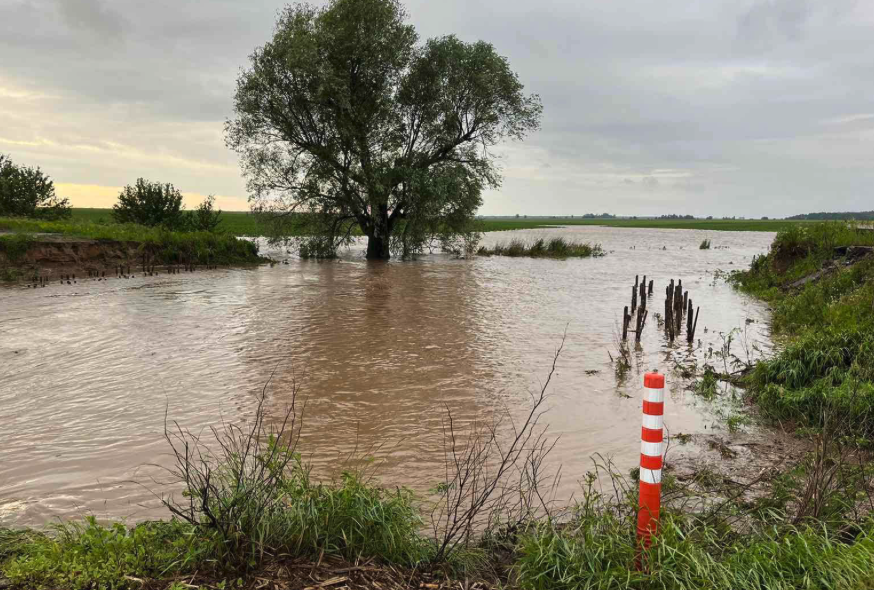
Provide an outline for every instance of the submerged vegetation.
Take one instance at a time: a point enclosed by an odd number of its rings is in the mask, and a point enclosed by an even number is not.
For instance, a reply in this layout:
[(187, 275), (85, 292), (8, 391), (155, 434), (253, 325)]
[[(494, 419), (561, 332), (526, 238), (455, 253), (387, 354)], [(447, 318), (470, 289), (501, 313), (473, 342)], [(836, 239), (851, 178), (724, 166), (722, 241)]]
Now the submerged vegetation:
[(703, 250), (707, 250), (711, 249), (711, 240), (707, 239), (704, 239), (699, 246), (699, 249)]
[(604, 254), (600, 245), (573, 241), (560, 237), (548, 239), (540, 238), (530, 242), (515, 238), (507, 243), (499, 243), (491, 248), (483, 246), (478, 249), (477, 254), (484, 256), (533, 257), (538, 258), (557, 258), (601, 256)]

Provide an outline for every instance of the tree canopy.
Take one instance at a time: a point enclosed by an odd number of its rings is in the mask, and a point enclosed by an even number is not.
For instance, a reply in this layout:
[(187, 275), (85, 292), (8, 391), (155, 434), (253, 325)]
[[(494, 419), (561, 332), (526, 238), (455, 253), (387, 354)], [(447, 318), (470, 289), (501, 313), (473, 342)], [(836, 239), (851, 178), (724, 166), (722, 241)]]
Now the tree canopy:
[(53, 181), (38, 168), (25, 167), (14, 164), (8, 156), (0, 154), (0, 216), (18, 216), (54, 219), (71, 216), (71, 207), (68, 199), (58, 197), (55, 192)]
[(239, 154), (254, 210), (265, 213), (279, 234), (306, 233), (307, 251), (329, 256), (358, 229), (368, 238), (367, 258), (388, 259), (392, 252), (415, 253), (436, 236), (450, 241), (470, 230), (470, 222), (481, 203), (483, 189), (499, 187), (501, 178), (491, 149), (504, 139), (520, 139), (538, 127), (542, 108), (538, 95), (528, 95), (507, 61), (488, 42), (465, 42), (451, 35), (420, 42), (401, 4), (395, 0), (331, 0), (323, 9), (304, 4), (288, 5), (279, 16), (273, 38), (251, 55), (249, 67), (239, 76), (235, 97), (235, 117), (226, 123), (226, 143)]
[(125, 186), (119, 195), (117, 203), (113, 206), (112, 215), (115, 220), (120, 223), (135, 223), (147, 226), (156, 226), (161, 225), (174, 229), (183, 227), (186, 223), (183, 211), (183, 197), (180, 191), (171, 184), (163, 184), (139, 178), (133, 186), (129, 185)]

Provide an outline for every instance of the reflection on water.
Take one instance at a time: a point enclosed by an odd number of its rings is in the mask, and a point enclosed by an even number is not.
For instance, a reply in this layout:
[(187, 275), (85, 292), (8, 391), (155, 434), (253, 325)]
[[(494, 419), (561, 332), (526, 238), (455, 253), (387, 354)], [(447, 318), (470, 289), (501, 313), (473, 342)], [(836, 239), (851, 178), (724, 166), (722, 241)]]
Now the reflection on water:
[[(328, 475), (351, 456), (374, 454), (381, 462), (378, 475), (385, 484), (405, 484), (424, 491), (439, 479), (442, 451), (441, 420), (447, 407), (462, 419), (507, 406), (511, 412), (524, 412), (530, 391), (538, 389), (565, 331), (566, 342), (551, 389), (549, 431), (562, 436), (551, 461), (563, 464), (565, 492), (570, 493), (595, 452), (614, 456), (621, 467), (632, 467), (638, 459), (641, 373), (650, 369), (671, 370), (671, 352), (651, 319), (626, 384), (617, 384), (609, 353), (615, 354), (619, 322), (636, 273), (655, 280), (653, 312), (660, 311), (667, 279), (679, 278), (701, 308), (698, 333), (703, 349), (721, 344), (720, 334), (751, 321), (748, 338), (768, 345), (765, 306), (737, 294), (711, 272), (741, 268), (767, 249), (773, 234), (576, 227), (486, 235), (485, 242), (554, 235), (602, 243), (609, 256), (597, 259), (555, 261), (493, 257), (465, 261), (434, 254), (414, 262), (366, 263), (355, 250), (337, 262), (297, 262), (246, 270), (223, 270), (36, 289), (0, 289), (0, 520), (6, 523), (35, 524), (88, 511), (102, 517), (148, 518), (164, 515), (151, 491), (163, 491), (152, 479), (169, 460), (163, 434), (165, 414), (196, 431), (224, 420), (242, 422), (252, 414), (258, 393), (273, 373), (267, 392), (271, 414), (281, 416), (296, 381), (306, 401), (303, 449), (320, 474)], [(666, 409), (665, 423), (672, 432), (700, 432), (713, 421), (674, 378)], [(704, 236), (726, 249), (697, 250)]]

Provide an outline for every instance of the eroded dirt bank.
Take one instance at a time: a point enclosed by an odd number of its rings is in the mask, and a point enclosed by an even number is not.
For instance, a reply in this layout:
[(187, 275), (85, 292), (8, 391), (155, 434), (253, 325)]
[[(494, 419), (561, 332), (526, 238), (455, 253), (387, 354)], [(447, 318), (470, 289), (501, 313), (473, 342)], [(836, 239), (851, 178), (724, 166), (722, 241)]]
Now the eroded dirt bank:
[(13, 268), (21, 271), (24, 276), (29, 278), (34, 274), (50, 277), (62, 273), (79, 272), (83, 274), (89, 271), (99, 272), (108, 271), (115, 272), (115, 267), (122, 265), (132, 265), (142, 260), (144, 249), (141, 243), (130, 241), (88, 240), (90, 239), (38, 237), (29, 242), (25, 251), (21, 253), (14, 253), (0, 250), (0, 267)]

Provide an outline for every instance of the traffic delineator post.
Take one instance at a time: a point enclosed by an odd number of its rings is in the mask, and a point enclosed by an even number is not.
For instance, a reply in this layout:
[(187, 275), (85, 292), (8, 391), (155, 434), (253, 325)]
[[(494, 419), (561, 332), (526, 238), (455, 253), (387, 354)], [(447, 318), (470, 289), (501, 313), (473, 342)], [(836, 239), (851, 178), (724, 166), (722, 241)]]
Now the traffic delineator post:
[(654, 372), (644, 375), (643, 414), (641, 441), (639, 507), (637, 518), (637, 539), (639, 548), (646, 548), (650, 546), (653, 535), (657, 534), (659, 518), (660, 505), (663, 439), (664, 375)]

